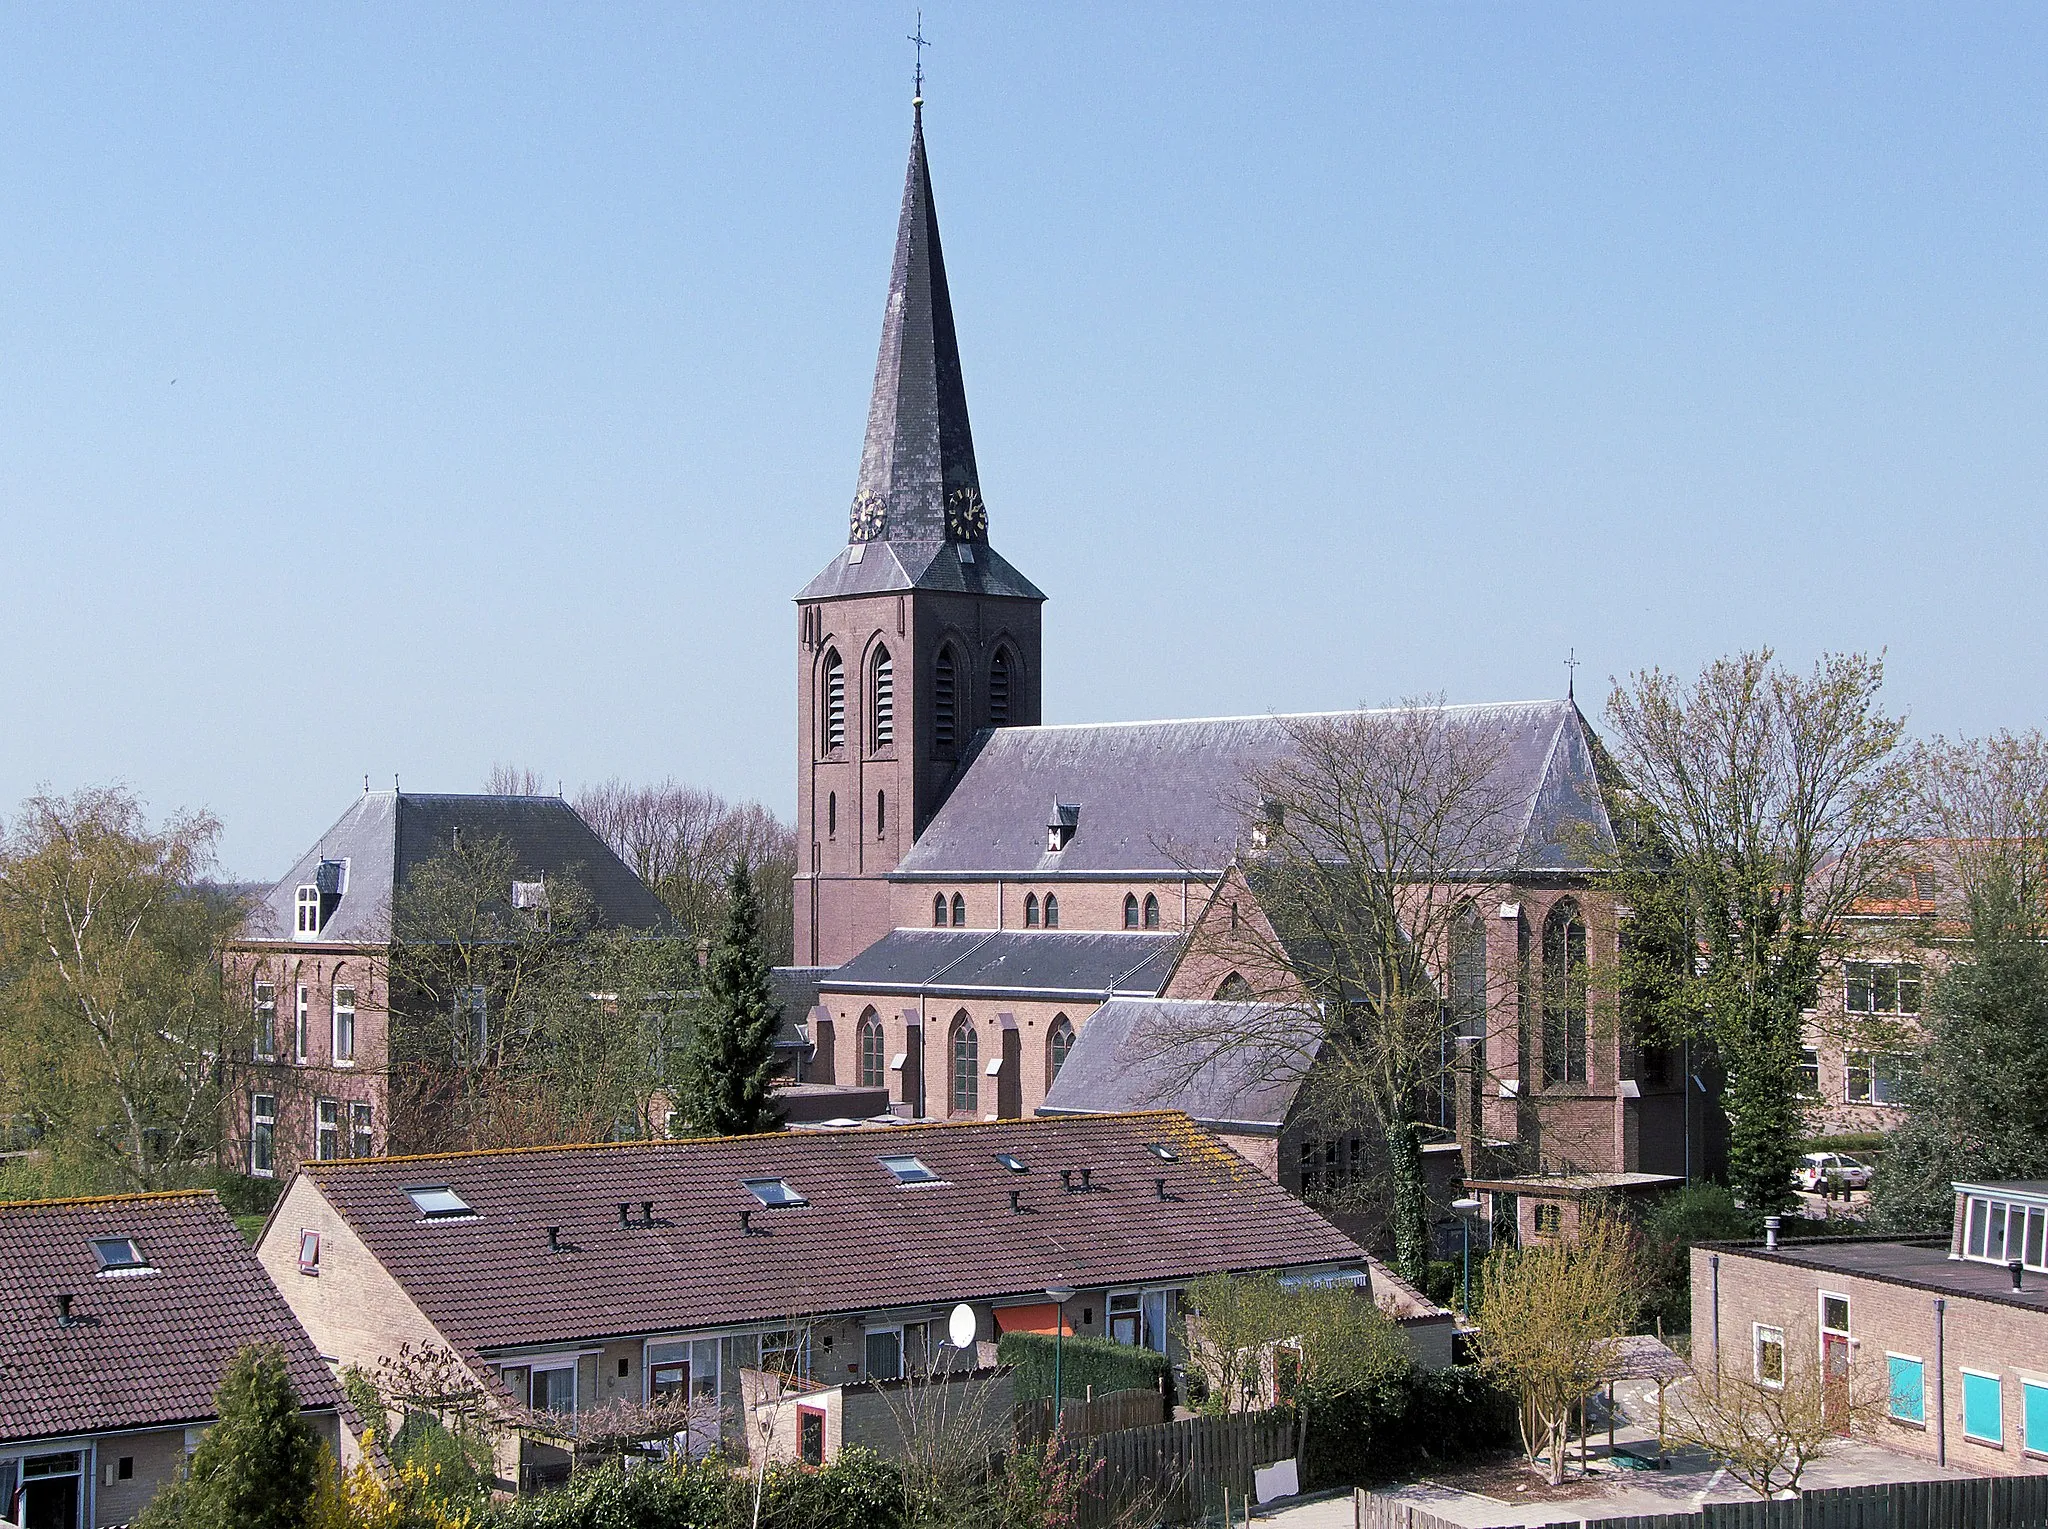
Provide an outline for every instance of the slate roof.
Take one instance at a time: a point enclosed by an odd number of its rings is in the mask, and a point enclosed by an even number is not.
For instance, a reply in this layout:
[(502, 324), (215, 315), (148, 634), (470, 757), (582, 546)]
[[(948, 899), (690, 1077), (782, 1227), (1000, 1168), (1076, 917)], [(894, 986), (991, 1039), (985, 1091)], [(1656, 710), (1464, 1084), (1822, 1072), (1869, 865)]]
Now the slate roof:
[[(1181, 1114), (1152, 1113), (1059, 1120), (1024, 1120), (312, 1163), (301, 1168), (450, 1343), (478, 1350), (720, 1327), (901, 1306), (1040, 1299), (1046, 1286), (1169, 1282), (1226, 1270), (1363, 1264), (1363, 1250)], [(422, 1223), (404, 1189), (446, 1184), (478, 1217)], [(913, 1153), (940, 1176), (940, 1183), (900, 1186), (878, 1159)], [(805, 1198), (805, 1204), (765, 1210), (743, 1181), (780, 1177)], [(617, 1205), (654, 1201), (655, 1226), (621, 1226)], [(1090, 1190), (1063, 1191), (1059, 1169), (1091, 1169)], [(1030, 1171), (1009, 1172), (995, 1158), (1012, 1152)], [(575, 1251), (549, 1253), (549, 1226)], [(1148, 1147), (1168, 1142), (1177, 1160), (1161, 1161)]]
[[(228, 1214), (210, 1191), (0, 1204), (0, 1442), (202, 1422), (215, 1416), (213, 1395), (234, 1352), (249, 1342), (272, 1341), (283, 1346), (302, 1405), (311, 1410), (340, 1409), (340, 1389)], [(134, 1237), (153, 1273), (102, 1275), (92, 1238)], [(60, 1326), (55, 1297), (72, 1294), (75, 1326)]]
[[(1100, 1006), (1078, 1032), (1073, 1046), (1037, 1114), (1046, 1116), (1158, 1109), (1181, 1110), (1206, 1128), (1278, 1134), (1292, 1108), (1300, 1083), (1300, 1066), (1320, 1052), (1321, 1032), (1309, 1017), (1254, 1004), (1216, 1001), (1115, 998)], [(1270, 1066), (1273, 1047), (1217, 1049), (1211, 1038), (1232, 1032), (1257, 1034), (1284, 1043), (1291, 1066)], [(1189, 1077), (1168, 1050), (1176, 1034), (1205, 1061)]]
[[(1253, 773), (1283, 760), (1293, 747), (1286, 716), (993, 729), (977, 734), (949, 796), (892, 875), (908, 878), (971, 875), (1114, 875), (1221, 871), (1240, 850), (1247, 781)], [(1568, 699), (1435, 708), (1445, 726), (1468, 730), (1500, 747), (1499, 789), (1519, 805), (1519, 844), (1510, 847), (1515, 869), (1524, 874), (1586, 870), (1613, 845), (1613, 831), (1596, 776), (1592, 735), (1576, 706)], [(1063, 851), (1046, 851), (1045, 815), (1055, 800), (1081, 806), (1077, 831)]]
[[(797, 598), (804, 600), (917, 588), (1044, 600), (1043, 594), (989, 545), (957, 342), (919, 109), (915, 120), (886, 310), (850, 527), (850, 544)], [(983, 519), (970, 527), (949, 519), (948, 508), (976, 510)]]
[(348, 861), (344, 892), (319, 934), (322, 942), (381, 944), (389, 942), (391, 899), (417, 864), (451, 845), (456, 829), (478, 840), (502, 836), (513, 848), (521, 879), (544, 880), (574, 876), (594, 901), (598, 921), (612, 928), (667, 930), (673, 921), (657, 897), (565, 800), (556, 797), (432, 794), (381, 791), (362, 794), (258, 903), (244, 928), (245, 939), (291, 940), (297, 887), (311, 883), (322, 859)]
[(1130, 931), (931, 930), (896, 929), (829, 974), (822, 986), (834, 992), (899, 992), (923, 988), (939, 994), (1008, 993), (1023, 996), (1105, 998), (1115, 993), (1156, 994), (1164, 987), (1183, 940), (1178, 933)]
[(818, 1003), (821, 984), (833, 972), (831, 967), (771, 967), (770, 984), (782, 1012), (775, 1045), (786, 1047), (803, 1047), (806, 1043), (796, 1027), (808, 1023), (811, 1011)]

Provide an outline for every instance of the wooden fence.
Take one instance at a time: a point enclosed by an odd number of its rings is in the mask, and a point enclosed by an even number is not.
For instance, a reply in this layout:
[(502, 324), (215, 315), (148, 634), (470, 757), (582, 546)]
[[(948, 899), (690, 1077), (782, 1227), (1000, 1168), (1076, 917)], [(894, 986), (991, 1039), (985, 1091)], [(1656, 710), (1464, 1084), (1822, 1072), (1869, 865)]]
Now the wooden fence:
[(1187, 1420), (1103, 1434), (1084, 1443), (1079, 1451), (1085, 1468), (1098, 1465), (1081, 1518), (1083, 1529), (1099, 1529), (1130, 1508), (1143, 1506), (1145, 1522), (1182, 1523), (1210, 1511), (1228, 1490), (1234, 1505), (1253, 1490), (1255, 1470), (1294, 1455), (1294, 1421), (1291, 1412), (1274, 1411)]
[[(2048, 1529), (2048, 1475), (1882, 1484), (1806, 1491), (1797, 1499), (1710, 1504), (1687, 1512), (1619, 1517), (1566, 1517), (1561, 1513), (1543, 1529)], [(1417, 1505), (1358, 1490), (1355, 1499), (1358, 1529), (1466, 1529), (1465, 1525), (1438, 1516)]]
[[(1140, 1388), (1064, 1401), (1061, 1411), (1065, 1437), (1069, 1442), (1089, 1439), (1103, 1434), (1158, 1425), (1166, 1420), (1164, 1397), (1158, 1390)], [(1040, 1443), (1052, 1430), (1053, 1404), (1050, 1396), (1024, 1400), (1017, 1404), (1016, 1431), (1020, 1442)]]

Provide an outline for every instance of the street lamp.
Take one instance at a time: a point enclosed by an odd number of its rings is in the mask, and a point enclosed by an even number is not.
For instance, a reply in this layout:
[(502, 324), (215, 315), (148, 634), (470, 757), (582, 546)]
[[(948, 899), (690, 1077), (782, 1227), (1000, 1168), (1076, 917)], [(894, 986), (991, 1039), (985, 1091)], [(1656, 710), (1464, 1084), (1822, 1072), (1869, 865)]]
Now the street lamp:
[(1077, 1293), (1072, 1287), (1054, 1286), (1046, 1289), (1045, 1293), (1056, 1305), (1055, 1388), (1055, 1404), (1053, 1426), (1056, 1432), (1060, 1426), (1063, 1403), (1062, 1372), (1063, 1342), (1065, 1322), (1064, 1307)]
[(1470, 1252), (1472, 1222), (1482, 1208), (1482, 1202), (1475, 1196), (1452, 1201), (1451, 1209), (1459, 1216), (1463, 1238), (1462, 1260), (1463, 1264), (1461, 1310), (1469, 1319), (1470, 1313)]

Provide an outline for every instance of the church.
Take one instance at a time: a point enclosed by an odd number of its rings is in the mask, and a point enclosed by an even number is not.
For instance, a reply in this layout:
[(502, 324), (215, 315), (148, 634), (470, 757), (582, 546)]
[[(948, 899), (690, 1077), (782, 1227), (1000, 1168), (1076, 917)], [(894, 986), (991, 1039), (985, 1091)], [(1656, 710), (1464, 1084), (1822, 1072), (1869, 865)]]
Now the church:
[[(1294, 1191), (1333, 1187), (1361, 1163), (1360, 1145), (1299, 1119), (1288, 1090), (1256, 1077), (1206, 1081), (1200, 1100), (1151, 1078), (1130, 1041), (1139, 1030), (1249, 996), (1236, 975), (1194, 958), (1190, 935), (1214, 910), (1248, 851), (1250, 826), (1231, 804), (1246, 780), (1293, 747), (1288, 718), (1263, 717), (1049, 726), (1043, 723), (1042, 589), (997, 551), (980, 480), (918, 103), (876, 369), (846, 544), (796, 597), (798, 725), (796, 951), (804, 1082), (887, 1102), (895, 1116), (950, 1120), (1185, 1106)], [(1441, 708), (1441, 725), (1498, 740), (1498, 789), (1515, 804), (1518, 838), (1504, 882), (1465, 910), (1443, 965), (1456, 965), (1471, 996), (1468, 1019), (1447, 1018), (1447, 1070), (1458, 1078), (1430, 1107), (1443, 1183), (1495, 1187), (1490, 1209), (1540, 1236), (1583, 1195), (1659, 1189), (1698, 1171), (1706, 1123), (1680, 1061), (1590, 1017), (1616, 1009), (1597, 976), (1616, 951), (1619, 913), (1594, 873), (1613, 836), (1596, 737), (1572, 700)]]

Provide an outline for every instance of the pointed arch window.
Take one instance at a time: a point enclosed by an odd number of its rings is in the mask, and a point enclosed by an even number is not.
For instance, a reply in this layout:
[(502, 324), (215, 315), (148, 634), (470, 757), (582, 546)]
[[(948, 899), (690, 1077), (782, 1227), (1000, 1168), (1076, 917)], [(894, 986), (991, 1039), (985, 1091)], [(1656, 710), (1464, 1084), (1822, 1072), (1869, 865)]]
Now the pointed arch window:
[(1025, 906), (1025, 924), (1027, 928), (1035, 928), (1040, 927), (1040, 905), (1036, 893), (1027, 895)]
[(967, 922), (966, 902), (963, 895), (956, 892), (951, 898), (951, 922), (954, 927), (965, 927)]
[(1468, 901), (1459, 911), (1450, 930), (1449, 993), (1453, 1034), (1471, 1040), (1473, 1064), (1483, 1070), (1487, 1020), (1487, 961), (1485, 923), (1477, 908)]
[(953, 649), (949, 644), (940, 649), (936, 662), (934, 692), (934, 722), (933, 745), (935, 752), (950, 755), (956, 746), (958, 702), (957, 667)]
[(1215, 996), (1218, 1001), (1235, 1002), (1248, 1002), (1253, 1000), (1254, 994), (1249, 984), (1240, 973), (1233, 971), (1226, 976), (1219, 985)]
[(1127, 895), (1124, 901), (1123, 920), (1125, 929), (1136, 929), (1140, 927), (1140, 905), (1135, 893)]
[(979, 1112), (979, 1080), (978, 1037), (971, 1018), (964, 1010), (954, 1018), (950, 1038), (951, 1074), (950, 1107), (954, 1114), (972, 1114)]
[(1048, 893), (1044, 900), (1044, 928), (1055, 929), (1059, 927), (1059, 904), (1056, 894)]
[(823, 710), (824, 716), (823, 745), (828, 752), (842, 748), (846, 740), (846, 701), (844, 665), (836, 649), (827, 650), (824, 667)]
[(859, 1074), (861, 1086), (868, 1088), (886, 1087), (886, 1065), (882, 1027), (875, 1010), (871, 1007), (864, 1011), (858, 1027)]
[(998, 647), (991, 662), (988, 699), (990, 724), (996, 727), (1008, 726), (1009, 716), (1011, 673), (1011, 660), (1006, 647)]
[(947, 926), (947, 900), (943, 893), (935, 894), (933, 905), (933, 926), (937, 928), (943, 928)]
[(887, 648), (877, 649), (871, 672), (871, 710), (873, 734), (873, 747), (878, 750), (893, 745), (893, 705), (894, 699), (893, 662)]
[(1587, 1075), (1586, 927), (1578, 903), (1567, 897), (1554, 904), (1545, 921), (1542, 938), (1543, 984), (1543, 1077), (1546, 1084), (1583, 1083)]
[(1160, 925), (1160, 904), (1156, 895), (1148, 893), (1144, 900), (1143, 909), (1143, 926), (1147, 929), (1158, 929)]
[(1048, 1084), (1056, 1080), (1070, 1053), (1075, 1040), (1075, 1029), (1064, 1012), (1056, 1015), (1048, 1034), (1048, 1063), (1047, 1078)]

